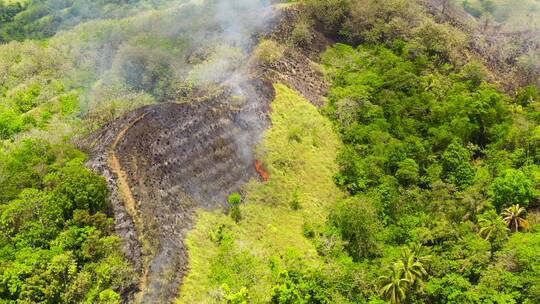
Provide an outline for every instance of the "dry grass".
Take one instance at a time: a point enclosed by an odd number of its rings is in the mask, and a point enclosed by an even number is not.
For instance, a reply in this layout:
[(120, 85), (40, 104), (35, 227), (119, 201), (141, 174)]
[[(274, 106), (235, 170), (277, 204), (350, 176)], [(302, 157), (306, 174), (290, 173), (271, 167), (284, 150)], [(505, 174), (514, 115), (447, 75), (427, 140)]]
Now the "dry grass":
[(265, 39), (260, 42), (254, 51), (254, 56), (260, 63), (265, 64), (271, 64), (281, 59), (284, 55), (285, 47), (272, 40)]

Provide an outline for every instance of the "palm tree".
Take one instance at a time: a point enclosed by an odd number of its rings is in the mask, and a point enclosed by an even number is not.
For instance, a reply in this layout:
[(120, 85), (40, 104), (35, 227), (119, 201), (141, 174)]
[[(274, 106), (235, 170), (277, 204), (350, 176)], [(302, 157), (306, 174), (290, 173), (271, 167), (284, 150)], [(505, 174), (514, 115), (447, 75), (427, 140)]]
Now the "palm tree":
[(380, 276), (381, 286), (380, 292), (382, 296), (393, 304), (400, 304), (405, 302), (407, 296), (407, 292), (414, 288), (419, 287), (416, 283), (425, 278), (428, 274), (424, 266), (424, 262), (428, 260), (429, 256), (420, 256), (422, 247), (419, 245), (413, 245), (401, 251), (401, 258), (394, 263), (390, 269), (390, 275)]
[(525, 230), (529, 230), (529, 225), (528, 221), (524, 217), (525, 212), (526, 214), (526, 210), (524, 207), (520, 207), (518, 203), (506, 209), (502, 213), (503, 220), (512, 232), (516, 232), (520, 230), (520, 229)]
[(478, 224), (480, 227), (478, 234), (485, 239), (490, 241), (497, 238), (500, 234), (506, 234), (507, 229), (505, 223), (494, 211), (490, 211), (482, 217), (478, 219)]
[(417, 280), (422, 279), (428, 275), (426, 270), (425, 270), (423, 262), (426, 257), (421, 257), (423, 258), (418, 257), (418, 253), (413, 250), (407, 248), (401, 253), (402, 258), (401, 265), (405, 278), (411, 282), (413, 285)]
[(495, 221), (486, 218), (482, 218), (478, 220), (478, 223), (480, 227), (478, 234), (486, 240), (489, 240), (492, 234), (496, 227), (496, 225)]
[(389, 275), (385, 275), (380, 277), (381, 283), (381, 287), (380, 292), (383, 297), (388, 300), (393, 304), (398, 304), (405, 303), (407, 288), (412, 284), (409, 279), (405, 278), (403, 268), (403, 263), (400, 261), (394, 263)]

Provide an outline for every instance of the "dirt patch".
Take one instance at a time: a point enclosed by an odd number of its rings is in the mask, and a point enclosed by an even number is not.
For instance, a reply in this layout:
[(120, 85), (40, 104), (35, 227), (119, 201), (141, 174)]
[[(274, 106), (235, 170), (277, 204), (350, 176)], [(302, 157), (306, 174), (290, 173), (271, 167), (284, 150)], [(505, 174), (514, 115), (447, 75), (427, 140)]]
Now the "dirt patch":
[[(138, 235), (138, 240), (142, 245), (146, 242), (142, 237), (142, 232), (144, 228), (143, 222), (138, 211), (137, 205), (130, 187), (127, 175), (122, 168), (119, 158), (116, 152), (117, 148), (119, 142), (124, 139), (125, 135), (129, 130), (134, 125), (145, 117), (147, 113), (143, 113), (127, 124), (118, 134), (115, 138), (111, 146), (108, 164), (110, 169), (116, 178), (117, 183), (116, 184), (119, 192), (124, 203), (124, 207), (134, 223), (137, 237)], [(146, 290), (146, 279), (148, 271), (147, 263), (142, 263), (142, 275), (139, 284), (139, 290)]]

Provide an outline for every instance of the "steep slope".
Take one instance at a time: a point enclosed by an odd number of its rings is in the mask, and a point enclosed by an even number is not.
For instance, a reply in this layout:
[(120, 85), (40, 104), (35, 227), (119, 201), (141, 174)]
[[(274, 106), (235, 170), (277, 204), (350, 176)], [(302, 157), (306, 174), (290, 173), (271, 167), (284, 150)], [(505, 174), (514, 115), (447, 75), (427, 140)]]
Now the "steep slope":
[[(537, 294), (536, 274), (514, 261), (501, 263), (529, 232), (514, 228), (516, 243), (506, 241), (508, 234), (498, 212), (509, 201), (538, 208), (538, 95), (535, 87), (519, 88), (523, 84), (540, 84), (537, 59), (540, 46), (536, 31), (502, 32), (488, 19), (475, 18), (450, 0), (378, 0), (312, 1), (268, 5), (282, 1), (234, 0), (153, 1), (135, 0), (109, 6), (107, 1), (88, 3), (68, 1), (36, 19), (22, 20), (29, 28), (10, 27), (16, 36), (5, 38), (0, 24), (0, 40), (50, 36), (50, 40), (15, 42), (0, 46), (0, 139), (0, 156), (29, 139), (38, 144), (75, 142), (90, 155), (86, 165), (106, 178), (111, 194), (109, 211), (104, 180), (93, 174), (100, 183), (99, 200), (87, 198), (96, 186), (83, 177), (69, 180), (66, 194), (53, 193), (46, 198), (25, 196), (0, 209), (0, 227), (11, 233), (0, 255), (0, 299), (75, 303), (84, 302), (186, 303), (251, 302), (304, 302), (357, 303), (389, 298), (380, 288), (388, 265), (401, 265), (398, 256), (414, 254), (427, 270), (417, 278), (427, 284), (404, 285), (403, 302), (449, 302), (446, 274), (456, 275), (469, 287), (458, 287), (489, 303), (513, 298), (516, 303)], [(46, 163), (49, 154), (40, 152), (43, 163), (30, 161), (14, 170), (0, 163), (0, 180), (11, 182), (7, 190), (51, 190), (64, 179), (57, 164)], [(110, 12), (54, 25), (47, 34), (38, 27), (88, 5)], [(31, 208), (56, 207), (60, 204), (76, 209), (53, 214), (60, 219), (51, 225)], [(227, 217), (227, 195), (239, 191), (243, 203)], [(494, 269), (522, 285), (495, 286)], [(484, 235), (485, 220), (492, 220), (499, 233), (497, 242)], [(123, 239), (123, 253), (115, 236), (98, 244), (95, 240), (113, 233), (110, 219), (114, 215), (114, 232)], [(62, 234), (42, 237), (39, 229), (55, 226)], [(524, 197), (501, 198), (523, 185)], [(78, 166), (82, 168), (85, 154), (69, 152)], [(437, 253), (434, 263), (422, 260), (428, 252)], [(32, 8), (60, 1), (32, 1)], [(89, 258), (107, 260), (113, 259), (96, 267)], [(88, 206), (95, 201), (101, 204), (97, 214)], [(122, 252), (137, 271), (136, 276), (122, 256)], [(355, 45), (338, 44), (324, 52), (335, 40)], [(32, 265), (37, 258), (47, 260), (38, 267)], [(505, 298), (494, 300), (504, 288)], [(30, 214), (28, 224), (19, 214)], [(172, 4), (158, 9), (159, 2)]]
[(118, 214), (129, 215), (130, 219), (117, 215), (117, 227), (129, 226), (129, 231), (117, 230), (132, 244), (128, 247), (135, 252), (140, 251), (131, 257), (142, 273), (140, 288), (143, 292), (141, 302), (168, 302), (174, 297), (187, 264), (187, 257), (183, 242), (184, 235), (191, 227), (195, 207), (222, 208), (226, 202), (226, 196), (257, 175), (253, 165), (254, 159), (249, 149), (255, 144), (262, 127), (267, 126), (267, 107), (273, 93), (261, 84), (262, 91), (243, 101), (235, 100), (235, 96), (225, 93), (207, 100), (185, 104), (168, 103), (144, 107), (130, 114), (121, 120), (103, 128), (103, 133), (97, 133), (93, 139), (93, 155), (100, 155), (89, 162), (90, 166), (111, 178), (110, 183), (119, 192), (114, 199)]
[[(89, 137), (87, 149), (92, 157), (87, 165), (108, 178), (114, 204), (117, 231), (125, 240), (127, 254), (141, 275), (139, 289), (143, 292), (135, 297), (137, 302), (169, 302), (175, 297), (188, 265), (188, 260), (184, 240), (186, 233), (192, 228), (195, 208), (216, 209), (226, 209), (226, 196), (238, 190), (251, 179), (260, 178), (255, 166), (254, 148), (269, 125), (269, 105), (274, 95), (272, 81), (280, 80), (299, 90), (315, 104), (319, 104), (327, 86), (309, 58), (324, 50), (327, 41), (318, 33), (320, 43), (318, 49), (307, 50), (303, 53), (294, 48), (287, 48), (287, 55), (262, 65), (255, 56), (249, 60), (247, 66), (238, 70), (214, 93), (197, 92), (200, 97), (193, 97), (191, 101), (182, 103), (171, 102), (142, 107), (103, 127)], [(283, 9), (270, 25), (265, 39), (274, 39), (290, 32), (299, 13), (296, 9)]]
[(205, 210), (199, 210), (194, 230), (188, 234), (187, 242), (190, 256), (189, 269), (177, 303), (222, 303), (235, 295), (247, 294), (253, 303), (265, 303), (270, 301), (272, 285), (276, 277), (292, 259), (299, 265), (317, 267), (324, 263), (318, 253), (318, 249), (305, 234), (307, 227), (321, 225), (328, 214), (328, 208), (343, 196), (333, 182), (332, 177), (337, 170), (336, 157), (340, 145), (337, 133), (333, 130), (331, 122), (319, 112), (317, 108), (295, 91), (281, 84), (275, 84), (276, 95), (271, 105), (271, 127), (264, 134), (264, 138), (258, 146), (259, 155), (271, 175), (267, 183), (253, 181), (245, 187), (244, 203), (241, 207), (242, 219), (238, 224), (222, 213)]
[(540, 30), (536, 24), (537, 11), (536, 4), (523, 2), (515, 5), (516, 12), (509, 8), (513, 2), (500, 1), (494, 2), (485, 1), (487, 5), (493, 6), (493, 12), (485, 14), (480, 12), (476, 18), (464, 9), (463, 1), (437, 0), (418, 0), (427, 10), (434, 19), (442, 23), (448, 22), (469, 36), (468, 47), (464, 50), (468, 58), (474, 58), (482, 62), (490, 71), (493, 75), (492, 81), (497, 81), (506, 92), (512, 93), (521, 86), (536, 83), (540, 88), (540, 64), (538, 64), (540, 57)]

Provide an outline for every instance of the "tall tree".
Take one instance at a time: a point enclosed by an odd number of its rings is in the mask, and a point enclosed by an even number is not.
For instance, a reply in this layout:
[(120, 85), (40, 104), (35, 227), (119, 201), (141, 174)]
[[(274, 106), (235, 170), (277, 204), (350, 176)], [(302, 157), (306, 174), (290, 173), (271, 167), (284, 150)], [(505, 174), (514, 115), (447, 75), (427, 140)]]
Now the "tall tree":
[(425, 258), (423, 257), (419, 257), (416, 252), (408, 248), (407, 248), (402, 252), (401, 261), (396, 262), (400, 265), (399, 266), (403, 268), (404, 277), (412, 284), (413, 284), (419, 280), (425, 278), (428, 274), (424, 266), (423, 260), (424, 262)]
[(526, 209), (518, 204), (516, 204), (505, 209), (502, 214), (504, 221), (512, 232), (516, 232), (520, 230), (529, 230), (529, 222), (524, 218), (525, 212), (526, 214)]
[(393, 304), (398, 304), (405, 303), (408, 287), (413, 283), (405, 277), (403, 263), (399, 262), (395, 262), (392, 267), (389, 274), (380, 277), (381, 283), (381, 287), (380, 292), (382, 296)]
[(492, 241), (501, 237), (505, 237), (507, 233), (508, 229), (505, 223), (497, 214), (494, 210), (491, 210), (479, 216), (478, 223), (480, 228), (478, 234), (486, 240)]

